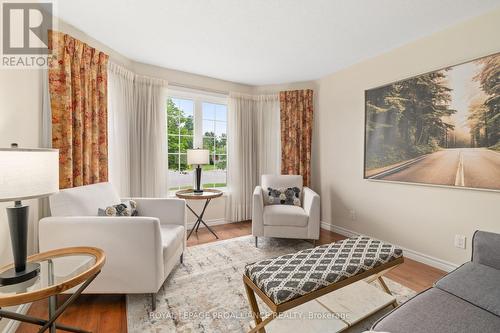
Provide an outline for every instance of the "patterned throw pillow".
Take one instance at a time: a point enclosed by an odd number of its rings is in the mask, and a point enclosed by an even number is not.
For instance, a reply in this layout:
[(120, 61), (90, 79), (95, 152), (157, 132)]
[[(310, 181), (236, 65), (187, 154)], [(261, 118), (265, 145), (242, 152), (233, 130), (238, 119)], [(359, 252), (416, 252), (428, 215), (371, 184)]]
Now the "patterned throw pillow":
[(98, 216), (136, 216), (138, 215), (137, 206), (136, 202), (133, 200), (128, 200), (124, 202), (123, 203), (107, 207), (105, 209), (99, 208), (98, 211)]
[(301, 206), (300, 195), (301, 191), (298, 187), (294, 187), (275, 189), (268, 187), (267, 192), (267, 204), (272, 205), (280, 205), (278, 204), (286, 205), (290, 205)]
[(138, 216), (137, 203), (133, 200), (128, 200), (124, 202), (130, 210), (131, 212), (131, 216)]

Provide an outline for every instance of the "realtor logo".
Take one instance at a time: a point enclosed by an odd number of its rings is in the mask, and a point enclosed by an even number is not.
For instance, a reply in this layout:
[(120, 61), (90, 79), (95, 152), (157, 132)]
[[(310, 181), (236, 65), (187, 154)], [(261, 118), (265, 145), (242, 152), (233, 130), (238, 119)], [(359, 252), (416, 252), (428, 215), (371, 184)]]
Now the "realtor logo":
[(48, 33), (53, 27), (53, 4), (49, 2), (42, 3), (38, 2), (34, 3), (24, 2), (2, 2), (2, 67), (45, 67), (47, 62), (47, 56), (50, 52), (49, 48)]

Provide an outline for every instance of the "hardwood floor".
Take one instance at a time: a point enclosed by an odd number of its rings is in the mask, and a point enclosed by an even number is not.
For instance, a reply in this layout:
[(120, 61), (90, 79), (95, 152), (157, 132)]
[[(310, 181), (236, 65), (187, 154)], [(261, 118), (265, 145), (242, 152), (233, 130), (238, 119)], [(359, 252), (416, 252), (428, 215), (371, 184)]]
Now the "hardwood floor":
[[(60, 318), (58, 322), (94, 332), (95, 333), (127, 333), (126, 308), (125, 296), (121, 295), (81, 295), (73, 305), (68, 308)], [(41, 318), (48, 318), (48, 301), (44, 300), (33, 303), (28, 313), (29, 315)], [(22, 323), (18, 328), (17, 333), (33, 333), (38, 332), (38, 326)], [(60, 295), (58, 299), (59, 304), (67, 299), (69, 295)], [(58, 333), (67, 331), (57, 330)]]
[[(60, 317), (59, 322), (77, 327), (97, 333), (127, 333), (125, 296), (117, 295), (83, 295)], [(391, 279), (418, 292), (427, 289), (438, 279), (443, 276), (445, 272), (405, 257), (405, 262), (386, 275)], [(251, 221), (220, 225), (212, 227), (221, 239), (228, 239), (251, 234)], [(218, 241), (206, 228), (200, 228), (197, 234), (193, 234), (186, 244), (190, 246)], [(45, 318), (47, 317), (47, 301), (33, 303), (29, 311), (29, 315)], [(324, 244), (343, 239), (344, 236), (322, 229), (321, 231), (319, 243)], [(16, 333), (28, 333), (37, 332), (37, 328), (32, 325), (22, 324)], [(60, 296), (59, 301), (64, 301), (68, 296)]]

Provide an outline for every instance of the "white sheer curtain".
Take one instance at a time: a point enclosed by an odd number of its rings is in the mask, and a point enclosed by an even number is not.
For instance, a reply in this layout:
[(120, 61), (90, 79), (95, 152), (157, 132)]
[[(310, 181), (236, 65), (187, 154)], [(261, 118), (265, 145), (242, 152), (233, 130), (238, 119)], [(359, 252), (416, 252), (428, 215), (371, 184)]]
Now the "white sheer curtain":
[(135, 109), (134, 100), (134, 73), (110, 61), (108, 64), (108, 150), (109, 180), (118, 192), (121, 197), (128, 197), (131, 195), (130, 190), (130, 181), (131, 177), (130, 170), (130, 124), (132, 115)]
[[(50, 99), (49, 86), (48, 69), (43, 69), (41, 72), (42, 102), (41, 129), (41, 134), (40, 139), (41, 147), (48, 148), (52, 148), (52, 117)], [(38, 221), (43, 218), (50, 216), (50, 209), (48, 196), (38, 200), (38, 215), (35, 220), (33, 232), (33, 250), (37, 253), (39, 249), (38, 238)]]
[(252, 196), (254, 188), (259, 184), (261, 175), (266, 173), (273, 174), (279, 173), (280, 167), (280, 143), (279, 98), (277, 94), (256, 96), (231, 93), (229, 98), (228, 119), (228, 160), (227, 173), (228, 195), (226, 202), (226, 219), (230, 221), (242, 221), (251, 219), (252, 203)]
[(167, 156), (166, 117), (166, 94), (167, 82), (163, 80), (137, 75), (114, 63), (110, 62), (108, 68), (108, 121), (109, 141), (108, 145), (109, 153), (109, 178), (122, 196), (155, 197), (165, 197), (167, 192), (167, 171), (166, 160)]
[(130, 146), (131, 160), (130, 171), (132, 176), (130, 186), (132, 196), (151, 197), (163, 197), (167, 195), (167, 154), (166, 115), (167, 83), (166, 81), (143, 76), (136, 76), (134, 83), (134, 103), (136, 108), (132, 118), (130, 135), (131, 137)]
[(279, 94), (272, 94), (270, 95), (264, 95), (256, 96), (257, 126), (257, 147), (258, 169), (258, 178), (257, 182), (260, 183), (260, 176), (264, 174), (280, 174), (281, 166), (281, 145), (280, 122), (280, 113)]
[(257, 110), (256, 101), (253, 97), (231, 94), (229, 99), (228, 110), (228, 138), (227, 147), (228, 151), (227, 176), (228, 197), (226, 201), (226, 219), (230, 221), (241, 221), (251, 219), (251, 207), (253, 189), (257, 183), (257, 161), (256, 157), (257, 149), (257, 137), (256, 128)]

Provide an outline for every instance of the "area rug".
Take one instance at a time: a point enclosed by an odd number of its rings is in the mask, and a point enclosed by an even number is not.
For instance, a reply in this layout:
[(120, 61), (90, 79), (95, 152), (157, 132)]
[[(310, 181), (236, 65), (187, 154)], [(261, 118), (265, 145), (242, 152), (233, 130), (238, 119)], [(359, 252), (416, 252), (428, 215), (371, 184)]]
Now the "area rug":
[[(248, 332), (252, 321), (242, 280), (245, 264), (267, 258), (295, 252), (310, 247), (310, 243), (299, 240), (268, 238), (259, 238), (259, 248), (255, 248), (253, 236), (241, 237), (187, 248), (184, 258), (184, 264), (178, 264), (158, 293), (156, 311), (151, 312), (151, 300), (149, 295), (127, 295), (127, 310), (128, 332), (133, 333), (143, 332), (154, 333), (164, 332), (195, 333)], [(413, 296), (415, 292), (389, 279), (384, 278), (400, 304)], [(362, 321), (344, 332), (362, 332), (370, 327), (380, 317), (391, 309), (385, 309)], [(259, 306), (263, 313), (268, 308), (259, 300)]]

